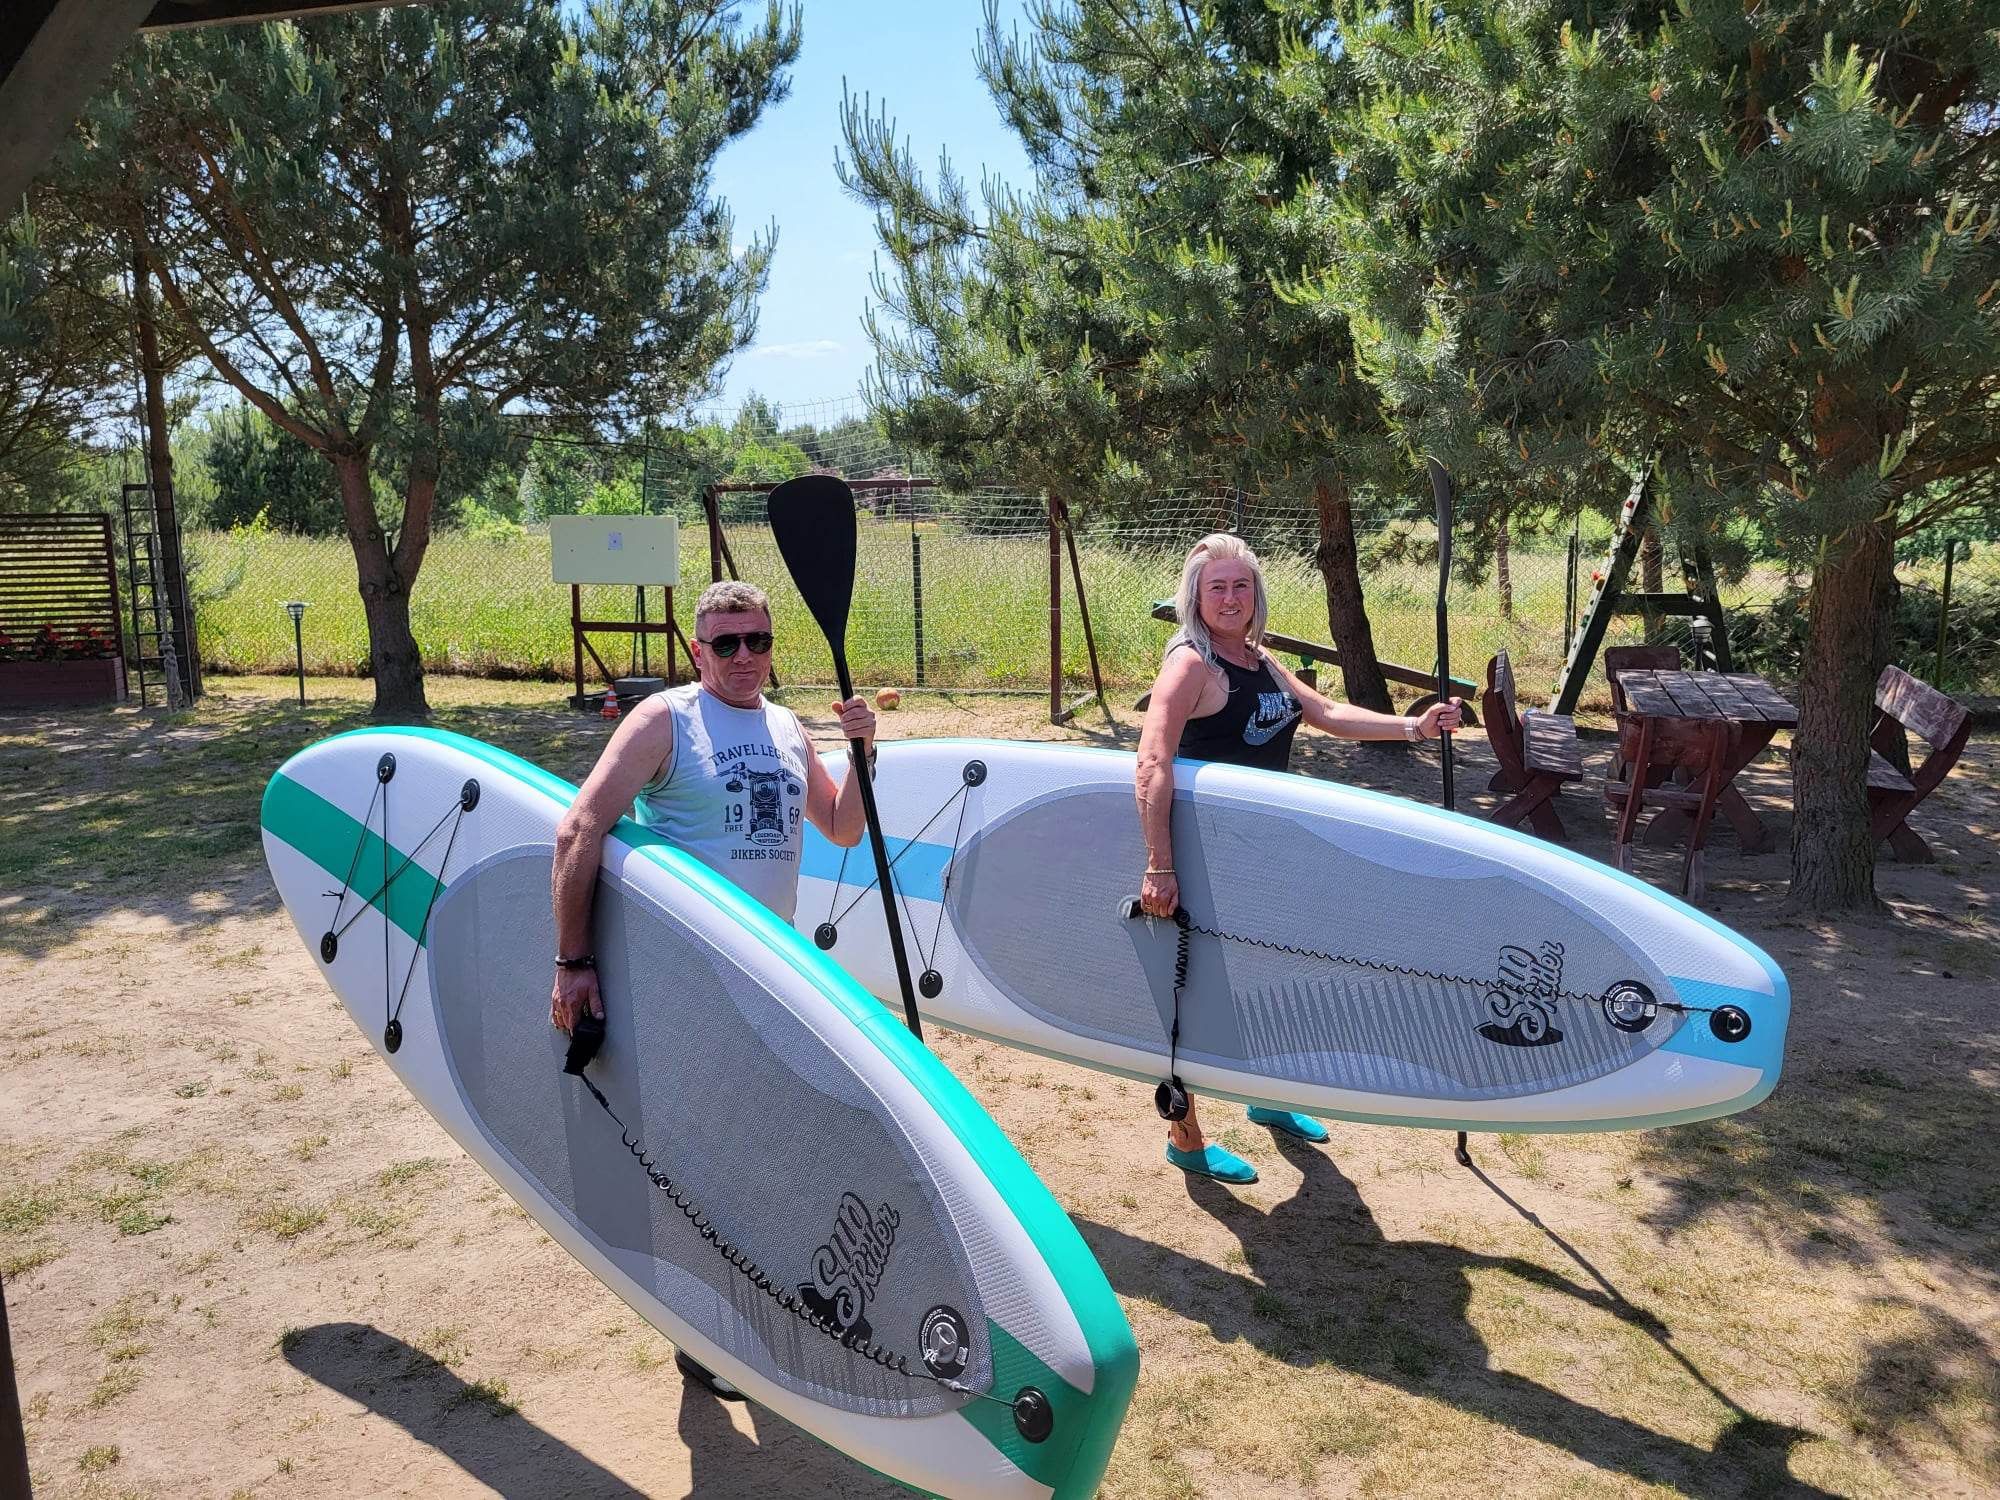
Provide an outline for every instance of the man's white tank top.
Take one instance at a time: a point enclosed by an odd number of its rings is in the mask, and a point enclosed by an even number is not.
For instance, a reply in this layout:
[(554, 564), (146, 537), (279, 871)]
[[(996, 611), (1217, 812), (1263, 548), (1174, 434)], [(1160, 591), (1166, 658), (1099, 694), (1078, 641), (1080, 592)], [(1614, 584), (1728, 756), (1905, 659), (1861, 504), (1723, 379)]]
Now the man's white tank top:
[(642, 788), (635, 800), (635, 818), (728, 879), (789, 922), (794, 914), (805, 812), (807, 758), (813, 753), (796, 713), (762, 699), (756, 709), (735, 708), (695, 683), (677, 687), (662, 694), (673, 718), (673, 751), (664, 774)]

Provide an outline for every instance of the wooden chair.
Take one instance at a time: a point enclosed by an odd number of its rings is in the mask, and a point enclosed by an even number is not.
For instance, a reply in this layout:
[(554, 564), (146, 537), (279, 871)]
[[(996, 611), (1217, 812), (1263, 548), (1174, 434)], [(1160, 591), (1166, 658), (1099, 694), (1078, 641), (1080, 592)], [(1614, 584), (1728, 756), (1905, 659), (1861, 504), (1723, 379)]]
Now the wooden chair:
[(1517, 826), (1526, 818), (1537, 835), (1555, 842), (1568, 841), (1553, 799), (1565, 783), (1582, 778), (1581, 750), (1572, 717), (1532, 709), (1524, 716), (1517, 712), (1515, 683), (1507, 653), (1502, 651), (1490, 659), (1481, 705), (1488, 739), (1501, 768), (1492, 781), (1492, 789), (1514, 793), (1488, 816), (1501, 826)]
[[(1887, 841), (1896, 857), (1909, 862), (1934, 862), (1935, 856), (1924, 839), (1908, 824), (1907, 817), (1949, 773), (1964, 749), (1971, 727), (1969, 712), (1954, 700), (1892, 664), (1879, 675), (1875, 693), (1877, 713), (1870, 733), (1871, 757), (1867, 782), (1874, 841)], [(1907, 734), (1914, 734), (1930, 747), (1922, 763), (1906, 776), (1896, 763), (1907, 756)]]
[[(1667, 720), (1624, 712), (1618, 714), (1619, 758), (1631, 771), (1623, 781), (1608, 782), (1603, 789), (1604, 802), (1618, 813), (1614, 836), (1614, 863), (1619, 870), (1630, 871), (1632, 838), (1642, 812), (1647, 808), (1693, 811), (1680, 884), (1681, 894), (1697, 901), (1704, 892), (1703, 849), (1718, 797), (1726, 782), (1736, 726), (1725, 720)], [(1694, 778), (1685, 785), (1675, 784), (1671, 777), (1680, 770)]]
[[(1679, 648), (1672, 644), (1610, 647), (1604, 651), (1603, 667), (1610, 690), (1614, 714), (1627, 712), (1628, 705), (1618, 674), (1628, 670), (1679, 671), (1683, 665)], [(1621, 783), (1626, 779), (1626, 762), (1622, 756), (1614, 752), (1610, 780)], [(1654, 777), (1655, 785), (1662, 778)]]

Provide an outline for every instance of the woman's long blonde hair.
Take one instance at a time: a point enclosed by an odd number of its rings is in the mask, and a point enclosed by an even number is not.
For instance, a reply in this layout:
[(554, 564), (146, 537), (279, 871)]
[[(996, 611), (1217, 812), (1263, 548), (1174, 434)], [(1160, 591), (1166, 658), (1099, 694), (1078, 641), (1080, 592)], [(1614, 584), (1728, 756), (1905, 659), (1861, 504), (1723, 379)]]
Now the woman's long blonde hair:
[(1212, 638), (1200, 612), (1200, 583), (1203, 566), (1211, 560), (1240, 560), (1248, 564), (1253, 574), (1255, 600), (1246, 643), (1254, 650), (1260, 649), (1268, 617), (1265, 578), (1257, 556), (1241, 537), (1231, 533), (1214, 533), (1194, 544), (1186, 558), (1176, 599), (1179, 628), (1167, 647), (1170, 651), (1183, 642), (1191, 645), (1211, 668), (1217, 664)]

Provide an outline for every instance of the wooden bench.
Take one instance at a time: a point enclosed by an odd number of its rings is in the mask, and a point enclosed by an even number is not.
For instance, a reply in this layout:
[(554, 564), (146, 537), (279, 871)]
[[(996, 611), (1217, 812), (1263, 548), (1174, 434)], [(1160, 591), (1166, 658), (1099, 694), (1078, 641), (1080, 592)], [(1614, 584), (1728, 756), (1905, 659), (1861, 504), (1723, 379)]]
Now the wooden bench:
[(1491, 784), (1491, 789), (1513, 794), (1487, 817), (1502, 826), (1518, 826), (1526, 818), (1537, 835), (1555, 842), (1566, 842), (1566, 834), (1553, 800), (1563, 785), (1582, 777), (1582, 757), (1573, 717), (1540, 711), (1518, 714), (1516, 687), (1507, 652), (1501, 651), (1490, 660), (1481, 705), (1487, 735), (1500, 767)]
[[(1873, 840), (1888, 842), (1895, 857), (1912, 862), (1934, 862), (1935, 856), (1924, 839), (1908, 824), (1907, 817), (1948, 774), (1964, 750), (1971, 728), (1969, 712), (1954, 700), (1892, 664), (1879, 675), (1875, 693), (1877, 713), (1870, 732), (1871, 756), (1867, 782)], [(1907, 734), (1914, 734), (1930, 748), (1921, 764), (1906, 776), (1896, 762), (1907, 760)]]

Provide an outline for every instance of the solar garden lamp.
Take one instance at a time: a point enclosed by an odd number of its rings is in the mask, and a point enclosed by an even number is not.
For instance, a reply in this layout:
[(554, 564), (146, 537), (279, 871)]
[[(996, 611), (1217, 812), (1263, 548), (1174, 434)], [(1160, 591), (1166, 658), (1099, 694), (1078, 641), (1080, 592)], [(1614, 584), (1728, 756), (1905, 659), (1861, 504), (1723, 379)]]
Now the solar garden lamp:
[(1689, 618), (1689, 629), (1692, 640), (1696, 669), (1701, 670), (1714, 670), (1715, 662), (1712, 640), (1712, 622), (1704, 616), (1694, 615)]
[(283, 606), (294, 626), (298, 681), (299, 705), (305, 707), (305, 682), (303, 666), (302, 631), (302, 619), (307, 607), (306, 601), (288, 601)]

